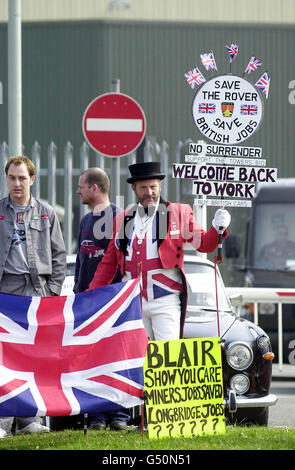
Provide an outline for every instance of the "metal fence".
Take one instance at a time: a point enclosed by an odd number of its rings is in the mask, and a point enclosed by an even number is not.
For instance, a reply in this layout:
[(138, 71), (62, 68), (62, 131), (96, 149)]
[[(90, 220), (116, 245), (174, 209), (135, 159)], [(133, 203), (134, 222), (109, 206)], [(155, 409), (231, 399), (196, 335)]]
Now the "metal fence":
[[(36, 140), (27, 156), (34, 162), (36, 170), (36, 178), (31, 192), (36, 198), (40, 198), (42, 185), (46, 178), (47, 190), (47, 202), (54, 207), (62, 224), (63, 232), (67, 253), (72, 254), (74, 249), (73, 240), (73, 194), (76, 189), (73, 184), (73, 177), (79, 177), (82, 171), (89, 167), (89, 147), (84, 141), (79, 150), (79, 167), (73, 168), (74, 150), (72, 145), (69, 141), (63, 150), (63, 158), (58, 157), (58, 149), (54, 142), (51, 142), (47, 149), (47, 168), (41, 168), (41, 147)], [(121, 192), (120, 183), (120, 176), (124, 177), (125, 182), (129, 172), (128, 166), (137, 161), (135, 152), (124, 158), (108, 158), (96, 152), (94, 166), (98, 166), (107, 172), (111, 181), (111, 191), (110, 200), (124, 209), (134, 203), (134, 194), (130, 185), (124, 185)], [(143, 161), (149, 161), (153, 159), (160, 160), (162, 171), (169, 175), (172, 171), (169, 167), (169, 145), (164, 141), (160, 144), (146, 139), (143, 155)], [(4, 197), (7, 193), (5, 174), (5, 166), (9, 156), (9, 149), (7, 143), (3, 142), (0, 147), (0, 198)], [(57, 204), (57, 179), (60, 175), (63, 179), (63, 204)], [(168, 177), (163, 181), (162, 196), (168, 200)], [(183, 143), (180, 142), (176, 150), (176, 161), (180, 161)], [(179, 181), (175, 179), (176, 200), (180, 200), (180, 188)], [(79, 211), (80, 218), (89, 210), (87, 206), (80, 204)], [(63, 167), (57, 167), (57, 163), (63, 161)]]

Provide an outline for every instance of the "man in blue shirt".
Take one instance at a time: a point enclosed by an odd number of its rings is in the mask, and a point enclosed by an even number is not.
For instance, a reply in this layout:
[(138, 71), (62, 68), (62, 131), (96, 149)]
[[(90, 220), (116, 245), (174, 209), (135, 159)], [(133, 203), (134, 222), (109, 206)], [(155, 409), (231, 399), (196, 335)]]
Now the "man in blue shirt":
[[(107, 174), (100, 168), (95, 167), (84, 170), (80, 176), (77, 193), (80, 197), (82, 204), (87, 204), (92, 210), (81, 219), (78, 240), (74, 290), (75, 293), (82, 292), (87, 289), (99, 264), (105, 253), (113, 233), (113, 220), (117, 213), (122, 211), (119, 207), (109, 202), (109, 189), (110, 183)], [(130, 413), (126, 408), (121, 408), (116, 410), (97, 414), (96, 416), (90, 416), (90, 428), (102, 430), (109, 424), (111, 429), (118, 430), (126, 429), (130, 417)], [(121, 282), (121, 277), (119, 269), (112, 282)]]

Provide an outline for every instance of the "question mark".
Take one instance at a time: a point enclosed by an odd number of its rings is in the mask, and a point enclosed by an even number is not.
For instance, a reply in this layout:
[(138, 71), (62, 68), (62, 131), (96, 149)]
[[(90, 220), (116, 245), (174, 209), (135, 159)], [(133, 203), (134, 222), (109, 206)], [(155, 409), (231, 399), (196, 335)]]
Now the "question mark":
[(171, 437), (171, 432), (173, 428), (173, 424), (169, 424), (168, 426), (167, 424), (167, 429), (169, 429), (169, 437)]
[(207, 422), (207, 421), (208, 420), (204, 419), (199, 421), (202, 423), (203, 423), (202, 426), (202, 432), (204, 432), (204, 428)]
[(214, 424), (213, 425), (213, 430), (215, 433), (215, 429), (218, 422), (218, 418), (215, 418), (212, 420)]
[(155, 425), (153, 429), (156, 430), (154, 429), (158, 428), (157, 434), (157, 438), (159, 438), (159, 434), (161, 430), (161, 426), (160, 425), (156, 425), (156, 427)]
[(194, 433), (194, 429), (196, 425), (196, 421), (192, 421), (189, 423), (194, 425), (193, 426), (191, 430), (192, 435)]
[(180, 433), (183, 434), (183, 429), (185, 425), (185, 423), (183, 422), (179, 423), (178, 422), (180, 429)]

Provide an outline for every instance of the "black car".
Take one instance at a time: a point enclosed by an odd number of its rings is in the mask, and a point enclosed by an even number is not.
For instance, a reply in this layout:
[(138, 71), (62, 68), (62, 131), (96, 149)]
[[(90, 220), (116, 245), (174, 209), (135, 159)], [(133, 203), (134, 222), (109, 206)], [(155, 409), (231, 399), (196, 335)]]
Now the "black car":
[[(222, 279), (217, 268), (217, 301), (216, 303), (215, 275), (214, 264), (205, 258), (197, 256), (185, 256), (185, 271), (187, 275), (188, 287), (188, 305), (184, 331), (184, 338), (216, 337), (220, 331), (222, 354), (222, 361), (224, 385), (224, 393), (225, 415), (227, 423), (263, 425), (267, 425), (269, 407), (277, 403), (277, 397), (270, 393), (273, 355), (269, 338), (265, 332), (260, 327), (249, 321), (240, 317), (234, 313), (234, 309), (224, 287)], [(219, 314), (219, 329), (217, 318), (217, 303)]]

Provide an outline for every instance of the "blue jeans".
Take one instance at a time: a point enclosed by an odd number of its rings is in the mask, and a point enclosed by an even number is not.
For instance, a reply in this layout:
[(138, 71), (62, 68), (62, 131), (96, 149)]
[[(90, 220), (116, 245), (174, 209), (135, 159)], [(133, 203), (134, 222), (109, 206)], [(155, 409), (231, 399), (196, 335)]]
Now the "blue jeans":
[(131, 416), (129, 410), (125, 408), (121, 407), (120, 409), (102, 412), (98, 413), (99, 414), (93, 415), (94, 414), (89, 415), (89, 423), (90, 425), (98, 421), (103, 421), (107, 424), (110, 424), (112, 421), (117, 420), (123, 421), (127, 423), (129, 422)]

